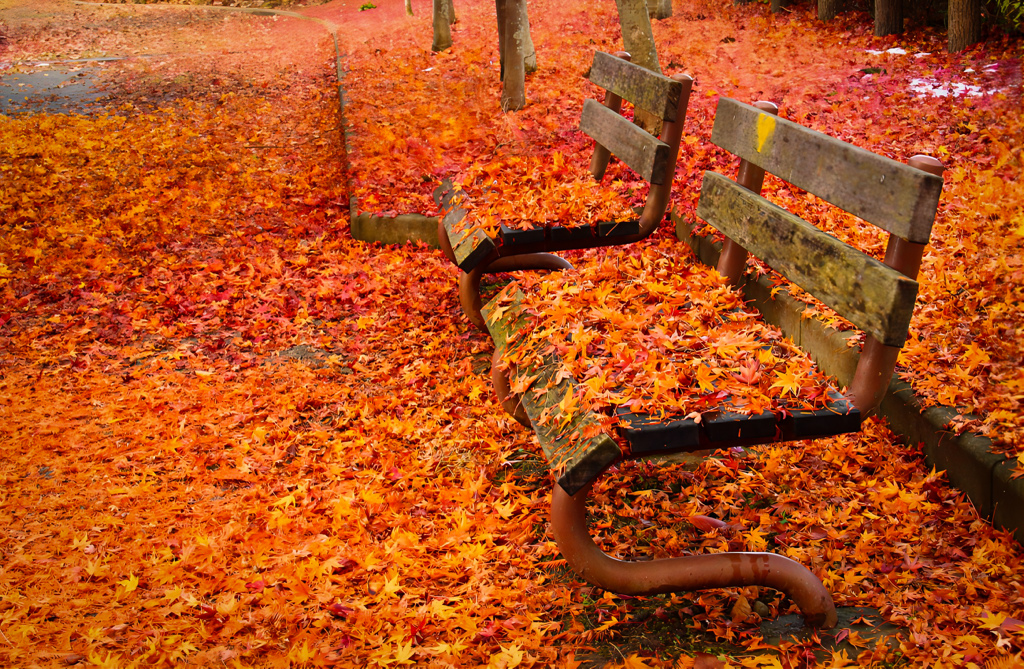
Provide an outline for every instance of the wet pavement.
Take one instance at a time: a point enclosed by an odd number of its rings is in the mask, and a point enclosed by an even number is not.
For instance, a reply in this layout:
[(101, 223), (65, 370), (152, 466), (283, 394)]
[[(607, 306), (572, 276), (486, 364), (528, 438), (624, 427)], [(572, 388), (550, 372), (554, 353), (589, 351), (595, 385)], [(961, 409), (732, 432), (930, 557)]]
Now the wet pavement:
[(85, 114), (101, 111), (105, 107), (104, 102), (109, 96), (104, 90), (99, 79), (100, 69), (99, 58), (86, 61), (77, 61), (69, 63), (37, 63), (0, 74), (0, 114), (15, 115), (26, 113), (50, 113)]

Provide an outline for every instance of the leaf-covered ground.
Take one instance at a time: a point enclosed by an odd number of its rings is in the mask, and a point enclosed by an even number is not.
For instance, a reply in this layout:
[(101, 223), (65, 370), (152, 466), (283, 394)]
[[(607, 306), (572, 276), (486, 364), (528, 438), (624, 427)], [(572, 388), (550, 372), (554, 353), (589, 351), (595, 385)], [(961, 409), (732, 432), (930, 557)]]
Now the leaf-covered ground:
[[(816, 20), (814, 3), (800, 3), (774, 16), (759, 2), (736, 8), (726, 2), (695, 0), (676, 3), (675, 17), (653, 23), (660, 59), (666, 73), (688, 72), (696, 78), (675, 185), (675, 213), (696, 223), (695, 207), (704, 169), (734, 174), (735, 164), (709, 142), (715, 105), (720, 94), (746, 101), (765, 99), (779, 103), (782, 116), (902, 162), (917, 152), (932, 155), (946, 164), (944, 196), (923, 266), (918, 310), (898, 370), (927, 404), (955, 407), (964, 414), (954, 428), (975, 430), (992, 438), (998, 450), (1024, 459), (1024, 341), (1016, 317), (1024, 297), (1024, 182), (1021, 178), (1024, 137), (1019, 40), (992, 33), (986, 43), (958, 55), (945, 54), (945, 31), (918, 27), (901, 37), (874, 38), (870, 16), (849, 11), (827, 26)], [(429, 194), (438, 180), (447, 176), (477, 189), (485, 188), (511, 212), (531, 209), (538, 193), (510, 175), (521, 174), (524, 159), (543, 166), (532, 170), (552, 174), (556, 155), (566, 157), (576, 172), (586, 169), (590, 144), (575, 129), (584, 97), (596, 94), (583, 77), (595, 49), (613, 51), (622, 48), (613, 4), (581, 5), (532, 0), (530, 14), (540, 70), (527, 79), (528, 107), (515, 114), (501, 114), (494, 105), (500, 94), (495, 32), (489, 3), (461, 3), (452, 51), (433, 55), (413, 20), (370, 39), (346, 61), (351, 69), (354, 187), (361, 209), (384, 214), (436, 211)], [(798, 190), (770, 177), (765, 192), (841, 237), (881, 254), (885, 242), (876, 229), (827, 211)], [(645, 194), (635, 177), (624, 185), (635, 202)], [(573, 209), (565, 196), (547, 218)], [(578, 221), (563, 215), (562, 224)]]
[[(33, 3), (38, 18), (7, 2), (0, 13), (4, 64), (45, 57), (118, 54), (133, 34), (181, 36), (167, 57), (127, 61), (112, 82), (107, 115), (0, 115), (0, 554), (0, 664), (15, 667), (96, 666), (588, 666), (606, 661), (629, 666), (691, 666), (727, 649), (735, 665), (778, 666), (758, 635), (758, 618), (794, 612), (791, 603), (772, 591), (746, 588), (636, 600), (596, 592), (568, 575), (546, 530), (548, 482), (530, 434), (504, 416), (493, 397), (487, 372), (491, 344), (466, 324), (455, 299), (454, 273), (437, 251), (362, 244), (349, 238), (331, 44), (317, 24), (147, 6), (104, 8)], [(1020, 546), (979, 519), (969, 503), (875, 422), (861, 436), (719, 455), (694, 467), (627, 465), (595, 492), (595, 528), (607, 549), (622, 555), (664, 555), (746, 548), (776, 550), (798, 559), (821, 576), (841, 606), (870, 605), (907, 631), (899, 650), (886, 656), (850, 635), (865, 655), (832, 657), (832, 665), (885, 662), (916, 666), (977, 666), (1021, 652), (1024, 581)], [(367, 18), (355, 34), (339, 34), (351, 59), (361, 51)], [(808, 647), (782, 648), (788, 666), (806, 664)], [(400, 9), (389, 14), (399, 36), (426, 18), (402, 19)], [(679, 248), (665, 230), (651, 244)]]

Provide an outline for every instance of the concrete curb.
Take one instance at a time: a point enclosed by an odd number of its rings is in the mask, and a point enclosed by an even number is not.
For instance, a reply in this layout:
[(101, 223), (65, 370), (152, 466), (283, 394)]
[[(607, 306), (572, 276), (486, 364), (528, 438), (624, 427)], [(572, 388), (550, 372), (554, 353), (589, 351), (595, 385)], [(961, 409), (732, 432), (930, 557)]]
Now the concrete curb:
[(420, 214), (403, 214), (396, 217), (380, 217), (364, 212), (359, 212), (354, 196), (351, 200), (351, 214), (350, 223), (352, 236), (357, 240), (390, 244), (399, 244), (415, 242), (422, 242), (434, 248), (439, 248), (437, 230), (438, 218), (425, 216)]
[[(913, 392), (909, 384), (894, 375), (878, 413), (888, 420), (892, 430), (907, 444), (920, 444), (928, 464), (947, 474), (951, 484), (966, 494), (980, 514), (995, 525), (1011, 532), (1018, 542), (1024, 543), (1024, 478), (1013, 478), (1015, 460), (991, 451), (991, 439), (971, 433), (956, 435), (944, 427), (959, 413), (948, 407), (923, 408), (923, 403)], [(767, 321), (777, 326), (798, 345), (809, 353), (826, 373), (836, 377), (841, 384), (848, 385), (852, 379), (860, 351), (847, 345), (850, 335), (830, 328), (819, 321), (801, 317), (806, 305), (794, 299), (784, 289), (771, 296), (772, 284), (763, 276), (758, 279), (749, 278), (744, 287), (745, 292)], [(716, 266), (722, 244), (693, 233), (691, 224), (672, 213), (677, 237), (689, 246), (704, 264)]]

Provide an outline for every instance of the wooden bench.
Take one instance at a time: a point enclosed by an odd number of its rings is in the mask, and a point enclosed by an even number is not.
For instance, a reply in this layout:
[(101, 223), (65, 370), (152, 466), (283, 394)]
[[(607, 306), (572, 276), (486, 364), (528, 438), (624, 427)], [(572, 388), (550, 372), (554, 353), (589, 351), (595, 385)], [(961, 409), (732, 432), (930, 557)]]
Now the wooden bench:
[[(557, 481), (552, 498), (552, 523), (563, 556), (584, 577), (603, 588), (629, 595), (755, 584), (772, 586), (790, 594), (811, 625), (831, 627), (836, 619), (831, 597), (810, 571), (780, 556), (766, 553), (735, 553), (626, 564), (604, 555), (587, 535), (584, 501), (595, 478), (620, 459), (739, 445), (821, 437), (858, 430), (861, 418), (875, 410), (889, 384), (899, 350), (906, 339), (918, 288), (916, 278), (942, 189), (941, 164), (928, 156), (914, 156), (907, 166), (777, 117), (774, 105), (763, 103), (753, 106), (722, 98), (717, 109), (711, 141), (740, 158), (737, 181), (706, 171), (696, 214), (726, 236), (717, 270), (734, 285), (741, 283), (750, 253), (842, 316), (865, 333), (865, 344), (849, 391), (823, 388), (828, 404), (819, 410), (797, 411), (781, 406), (755, 413), (737, 411), (726, 396), (717, 409), (704, 410), (700, 421), (682, 416), (658, 417), (621, 408), (611, 416), (582, 409), (561, 413), (579, 380), (568, 378), (554, 354), (523, 356), (524, 347), (542, 351), (553, 336), (548, 331), (539, 346), (530, 343), (530, 335), (545, 307), (544, 299), (531, 300), (514, 282), (482, 309), (496, 347), (492, 375), (502, 406), (524, 424), (532, 424)], [(890, 233), (884, 262), (855, 249), (760, 195), (766, 171)], [(655, 312), (648, 325), (655, 326), (666, 316)], [(530, 362), (522, 370), (508, 364), (508, 360)], [(509, 373), (521, 393), (511, 393)]]
[[(598, 182), (602, 179), (613, 154), (651, 184), (644, 208), (638, 220), (598, 222), (595, 226), (549, 225), (538, 224), (530, 229), (512, 229), (503, 225), (495, 238), (472, 224), (472, 214), (459, 191), (446, 184), (434, 192), (442, 213), (438, 228), (439, 243), (448, 258), (462, 270), (459, 292), (463, 310), (477, 327), (486, 331), (480, 312), (479, 284), (483, 273), (535, 269), (564, 269), (572, 266), (562, 259), (548, 255), (559, 251), (633, 243), (648, 237), (663, 219), (669, 201), (682, 131), (693, 79), (683, 74), (666, 77), (630, 63), (625, 51), (613, 55), (597, 51), (587, 76), (592, 83), (607, 90), (603, 105), (592, 99), (585, 100), (579, 128), (596, 142), (589, 170)], [(624, 100), (664, 119), (660, 140), (620, 115)]]

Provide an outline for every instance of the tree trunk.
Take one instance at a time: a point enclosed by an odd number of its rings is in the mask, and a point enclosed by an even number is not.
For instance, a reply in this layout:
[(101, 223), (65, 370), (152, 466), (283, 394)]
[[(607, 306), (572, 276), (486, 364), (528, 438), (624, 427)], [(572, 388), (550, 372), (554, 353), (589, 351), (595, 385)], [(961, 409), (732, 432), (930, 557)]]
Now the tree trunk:
[[(495, 0), (498, 31), (498, 44), (501, 80), (504, 82), (506, 57), (506, 33), (507, 11), (506, 6), (513, 0)], [(537, 70), (536, 54), (530, 31), (527, 11), (526, 0), (515, 0), (521, 3), (525, 40), (523, 49), (524, 57), (525, 72), (532, 73)]]
[(903, 13), (902, 0), (875, 0), (875, 15), (874, 32), (875, 36), (884, 36), (892, 34), (901, 34), (903, 31)]
[(495, 0), (496, 15), (498, 34), (498, 47), (500, 70), (500, 80), (504, 82), (505, 68), (505, 44), (506, 38), (505, 34), (506, 28), (506, 4), (507, 0)]
[[(671, 17), (673, 14), (672, 0), (648, 0), (649, 5), (648, 8), (651, 18), (658, 20), (665, 19)], [(653, 4), (653, 10), (651, 7)]]
[(525, 9), (525, 0), (503, 0), (505, 5), (504, 14), (505, 19), (504, 40), (504, 70), (501, 106), (504, 111), (516, 111), (525, 106), (525, 57), (524, 50), (528, 32)]
[(405, 0), (405, 7), (406, 11), (409, 16), (413, 16), (413, 9), (412, 5), (411, 0)]
[(448, 8), (450, 3), (446, 0), (433, 0), (433, 38), (432, 51), (443, 51), (451, 47), (452, 43), (450, 27), (451, 22), (448, 13)]
[[(652, 71), (661, 73), (650, 21), (645, 0), (616, 0), (619, 16), (624, 48), (631, 54), (633, 63)], [(642, 110), (637, 110), (635, 114), (635, 123), (657, 137), (661, 130), (662, 120), (657, 117)]]
[(523, 48), (525, 69), (525, 73), (533, 73), (537, 71), (537, 62), (534, 44), (531, 37), (529, 20), (526, 0), (520, 0), (522, 12), (522, 25), (525, 32), (525, 39)]
[(773, 13), (777, 13), (781, 11), (783, 7), (787, 6), (791, 3), (787, 0), (771, 0), (770, 9)]
[(448, 15), (449, 24), (452, 25), (456, 23), (457, 21), (453, 0), (445, 0), (446, 7)]
[(981, 0), (949, 0), (948, 11), (948, 53), (956, 53), (981, 40)]
[(836, 17), (840, 7), (840, 0), (818, 0), (818, 18), (822, 21), (830, 21)]

